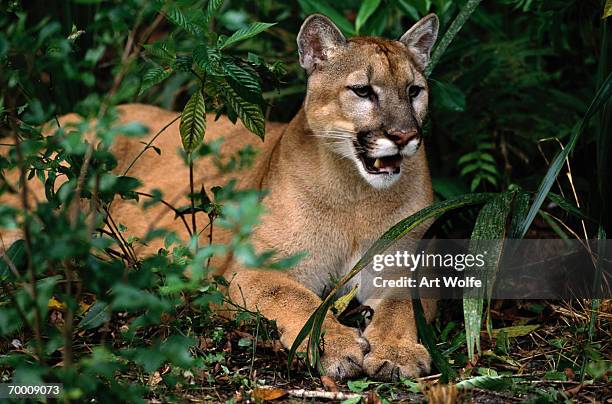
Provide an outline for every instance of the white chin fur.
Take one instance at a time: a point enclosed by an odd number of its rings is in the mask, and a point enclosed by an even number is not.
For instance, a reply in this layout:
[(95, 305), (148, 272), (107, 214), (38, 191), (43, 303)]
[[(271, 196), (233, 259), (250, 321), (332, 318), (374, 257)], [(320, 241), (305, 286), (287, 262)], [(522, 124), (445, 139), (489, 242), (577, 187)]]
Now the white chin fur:
[(395, 174), (372, 174), (367, 172), (363, 166), (361, 160), (354, 158), (353, 160), (361, 176), (365, 179), (368, 184), (377, 189), (385, 189), (390, 187), (395, 184), (402, 174), (402, 172)]

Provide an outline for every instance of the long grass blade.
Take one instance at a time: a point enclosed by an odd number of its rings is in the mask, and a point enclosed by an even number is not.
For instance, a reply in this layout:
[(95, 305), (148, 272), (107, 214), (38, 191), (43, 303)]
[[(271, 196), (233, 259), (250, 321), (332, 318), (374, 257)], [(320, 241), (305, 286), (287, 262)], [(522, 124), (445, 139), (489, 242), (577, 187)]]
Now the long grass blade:
[(427, 323), (422, 305), (420, 299), (413, 299), (412, 303), (415, 316), (415, 320), (420, 338), (430, 354), (432, 360), (436, 367), (441, 372), (440, 382), (445, 383), (456, 378), (456, 373), (452, 368), (445, 357), (441, 353), (437, 346), (433, 330), (431, 325)]
[(450, 44), (461, 29), (481, 2), (483, 0), (469, 0), (459, 13), (443, 36), (433, 53), (430, 61), (425, 71), (426, 77), (429, 77)]
[(552, 162), (536, 193), (534, 200), (528, 213), (521, 225), (519, 231), (519, 238), (524, 237), (538, 212), (556, 179), (568, 155), (572, 152), (576, 145), (578, 140), (587, 127), (590, 120), (599, 110), (603, 106), (612, 98), (612, 73), (610, 73), (602, 85), (598, 90), (582, 120), (579, 126), (573, 133), (568, 143), (564, 149), (560, 151)]

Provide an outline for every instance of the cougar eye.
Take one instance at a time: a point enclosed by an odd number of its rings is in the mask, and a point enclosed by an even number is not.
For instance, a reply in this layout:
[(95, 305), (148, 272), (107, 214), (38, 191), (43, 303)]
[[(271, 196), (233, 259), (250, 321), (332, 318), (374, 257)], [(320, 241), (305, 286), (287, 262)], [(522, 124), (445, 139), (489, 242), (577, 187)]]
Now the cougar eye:
[(373, 95), (373, 90), (371, 86), (350, 86), (352, 87), (348, 87), (358, 96), (364, 98), (368, 98)]
[(423, 89), (424, 88), (416, 85), (410, 85), (408, 89), (408, 94), (410, 99), (414, 99), (415, 98), (420, 94)]

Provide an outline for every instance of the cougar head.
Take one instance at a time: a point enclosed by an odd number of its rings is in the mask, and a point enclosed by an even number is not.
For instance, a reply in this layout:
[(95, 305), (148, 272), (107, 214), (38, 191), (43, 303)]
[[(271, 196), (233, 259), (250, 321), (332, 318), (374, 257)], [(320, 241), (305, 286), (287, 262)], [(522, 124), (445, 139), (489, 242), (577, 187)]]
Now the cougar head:
[(379, 189), (388, 187), (397, 181), (402, 174), (403, 161), (414, 155), (421, 145), (421, 126), (426, 115), (428, 102), (428, 87), (424, 71), (429, 61), (430, 53), (437, 37), (439, 23), (436, 15), (430, 14), (419, 21), (396, 41), (377, 37), (357, 37), (346, 39), (338, 28), (325, 15), (310, 15), (304, 22), (297, 37), (300, 65), (308, 72), (308, 87), (304, 108), (308, 124), (315, 137), (340, 158), (351, 159), (361, 176), (372, 186)]

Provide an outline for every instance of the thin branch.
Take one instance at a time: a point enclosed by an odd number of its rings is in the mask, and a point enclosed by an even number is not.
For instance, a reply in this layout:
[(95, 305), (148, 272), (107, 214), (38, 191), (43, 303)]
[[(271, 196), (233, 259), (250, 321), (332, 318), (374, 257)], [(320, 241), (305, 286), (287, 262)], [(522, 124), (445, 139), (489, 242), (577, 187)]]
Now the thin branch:
[[(180, 217), (186, 228), (188, 232), (190, 237), (192, 236), (192, 232), (185, 218), (184, 217), (184, 213), (180, 211), (172, 205), (166, 201), (162, 199), (159, 199), (160, 202), (169, 208), (174, 211), (175, 214), (179, 217)], [(154, 196), (148, 193), (142, 192), (136, 192), (137, 195), (143, 196), (151, 198), (155, 198)]]
[(122, 175), (125, 176), (130, 171), (133, 166), (140, 158), (151, 146), (154, 141), (167, 129), (174, 123), (181, 118), (181, 114), (180, 114), (172, 120), (167, 124), (159, 131), (156, 134), (145, 146), (133, 160), (130, 164), (124, 171)]

